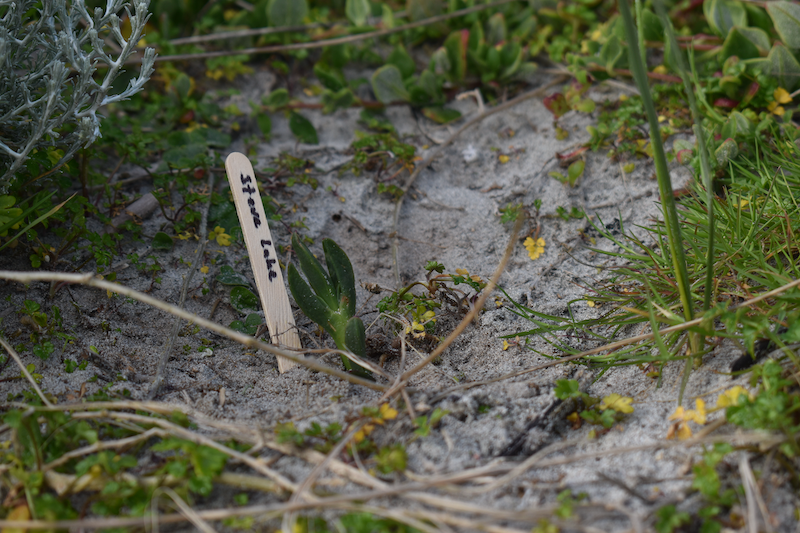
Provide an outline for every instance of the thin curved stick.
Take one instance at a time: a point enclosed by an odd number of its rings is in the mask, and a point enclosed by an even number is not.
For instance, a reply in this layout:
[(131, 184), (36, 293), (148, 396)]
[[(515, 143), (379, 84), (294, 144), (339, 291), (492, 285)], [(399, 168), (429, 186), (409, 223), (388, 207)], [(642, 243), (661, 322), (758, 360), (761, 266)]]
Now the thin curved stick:
[(16, 351), (0, 336), (0, 343), (3, 347), (15, 361), (20, 368), (22, 373), (31, 384), (37, 394), (46, 406), (52, 407), (53, 405), (46, 397), (43, 392), (39, 387), (35, 380), (25, 366)]
[(489, 295), (494, 289), (512, 254), (518, 234), (523, 222), (523, 218), (519, 217), (516, 222), (502, 258), (492, 277), (482, 291), (474, 305), (458, 325), (434, 351), (416, 365), (403, 373), (395, 384), (385, 392), (382, 398), (387, 398), (393, 395), (403, 387), (413, 375), (421, 370), (442, 354), (447, 347), (461, 334), (477, 315), (483, 307)]
[(355, 376), (309, 359), (298, 357), (295, 352), (275, 347), (177, 307), (125, 286), (97, 278), (92, 274), (71, 274), (65, 273), (0, 271), (0, 279), (4, 279), (27, 283), (35, 281), (58, 281), (85, 285), (109, 291), (126, 296), (184, 319), (192, 323), (221, 335), (248, 347), (260, 349), (274, 355), (283, 357), (308, 368), (334, 376), (354, 384), (363, 386), (381, 392), (389, 387)]

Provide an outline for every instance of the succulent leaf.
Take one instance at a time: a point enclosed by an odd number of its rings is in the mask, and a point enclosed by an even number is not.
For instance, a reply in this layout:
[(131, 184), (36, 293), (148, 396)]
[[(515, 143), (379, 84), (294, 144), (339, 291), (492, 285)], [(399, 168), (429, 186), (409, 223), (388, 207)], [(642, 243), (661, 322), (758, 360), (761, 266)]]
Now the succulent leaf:
[[(361, 318), (353, 317), (347, 323), (345, 334), (345, 344), (347, 349), (351, 352), (363, 358), (366, 352), (365, 333), (365, 328)], [(350, 369), (353, 374), (363, 377), (371, 378), (371, 374), (362, 367), (351, 361), (347, 361), (350, 363)], [(347, 368), (347, 363), (344, 364)], [(343, 363), (345, 358), (343, 356)]]
[(340, 306), (344, 303), (344, 308), (348, 316), (354, 316), (356, 308), (356, 294), (354, 273), (352, 265), (346, 253), (331, 239), (325, 239), (323, 242), (323, 248), (330, 277), (336, 290), (337, 299)]
[(338, 302), (335, 288), (330, 276), (324, 270), (321, 264), (295, 234), (292, 237), (292, 247), (295, 252), (302, 271), (316, 295), (323, 300), (327, 307), (333, 310), (338, 308)]
[(329, 322), (331, 311), (322, 299), (313, 292), (311, 288), (301, 276), (294, 265), (290, 264), (288, 270), (288, 284), (291, 292), (297, 304), (306, 316), (313, 321), (321, 326), (332, 335), (334, 335)]

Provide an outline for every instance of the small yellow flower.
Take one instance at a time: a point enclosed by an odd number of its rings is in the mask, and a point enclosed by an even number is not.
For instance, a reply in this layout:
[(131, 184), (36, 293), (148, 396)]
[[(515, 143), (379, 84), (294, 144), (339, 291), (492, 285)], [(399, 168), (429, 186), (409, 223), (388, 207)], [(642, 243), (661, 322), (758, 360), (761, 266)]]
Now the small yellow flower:
[(204, 266), (200, 268), (201, 273), (206, 274), (208, 274), (209, 270), (209, 268), (208, 266)]
[(721, 394), (718, 399), (716, 404), (716, 408), (725, 408), (729, 406), (734, 406), (738, 404), (739, 398), (742, 395), (752, 398), (749, 392), (741, 386), (737, 385)]
[(667, 119), (667, 117), (663, 115), (659, 115), (658, 118), (658, 122), (661, 123), (665, 122)]
[(219, 226), (215, 227), (211, 236), (211, 240), (216, 240), (219, 245), (224, 246), (229, 246), (231, 243), (231, 236), (225, 233), (225, 229)]
[(652, 72), (658, 74), (665, 74), (668, 72), (667, 68), (663, 65), (659, 65), (653, 69)]
[(628, 96), (624, 94), (623, 94), (619, 96), (619, 101), (626, 101), (628, 98)]
[(631, 405), (633, 398), (629, 397), (623, 397), (617, 393), (613, 393), (604, 397), (599, 405), (600, 410), (612, 409), (618, 412), (626, 414), (632, 413), (634, 409)]
[(532, 237), (527, 237), (523, 244), (526, 249), (531, 260), (535, 260), (544, 252), (545, 242), (544, 238), (539, 238), (534, 241)]
[(507, 351), (510, 346), (510, 345), (507, 340), (504, 339), (503, 342), (503, 351)]
[(670, 428), (667, 435), (667, 439), (671, 439), (677, 436), (681, 441), (691, 437), (692, 433), (691, 429), (687, 423), (691, 421), (703, 426), (706, 422), (706, 417), (705, 402), (701, 399), (696, 399), (696, 409), (692, 410), (686, 410), (680, 405), (676, 410), (667, 420), (676, 421)]
[(391, 420), (395, 419), (398, 415), (398, 411), (390, 406), (388, 403), (385, 403), (380, 406), (379, 410), (380, 416), (382, 420)]
[(750, 200), (743, 199), (741, 200), (740, 201), (738, 206), (741, 210), (742, 209), (748, 206), (750, 202), (748, 201)]
[(777, 88), (773, 93), (774, 100), (780, 104), (787, 104), (793, 101), (790, 94), (785, 89), (781, 88)]
[(354, 434), (353, 440), (357, 443), (362, 442), (365, 438), (371, 434), (374, 429), (374, 425), (370, 424), (365, 424), (359, 431)]
[(470, 275), (468, 271), (465, 269), (458, 268), (455, 270), (458, 275), (468, 278), (473, 281), (476, 282), (480, 283), (482, 281), (479, 275)]
[(785, 113), (785, 109), (784, 107), (779, 105), (778, 102), (774, 101), (769, 103), (767, 107), (769, 111), (777, 116), (783, 116)]
[(509, 156), (505, 155), (506, 154), (502, 154), (498, 156), (498, 159), (501, 164), (505, 164), (510, 160)]
[(586, 302), (588, 307), (592, 308), (596, 305), (594, 301), (588, 300)]

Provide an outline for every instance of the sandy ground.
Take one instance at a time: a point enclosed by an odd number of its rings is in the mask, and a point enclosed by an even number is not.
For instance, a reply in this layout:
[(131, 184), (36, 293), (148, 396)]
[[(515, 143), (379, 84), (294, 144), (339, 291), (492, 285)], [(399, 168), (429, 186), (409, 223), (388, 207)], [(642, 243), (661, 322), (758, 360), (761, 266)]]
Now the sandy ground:
[[(585, 127), (593, 118), (571, 112), (559, 122), (571, 135), (561, 142), (555, 138), (552, 116), (536, 98), (486, 120), (457, 139), (417, 180), (400, 213), (398, 266), (404, 284), (424, 277), (424, 264), (431, 259), (488, 279), (496, 267), (511, 233), (499, 220), (498, 209), (510, 203), (542, 201), (539, 235), (546, 240), (545, 253), (535, 261), (530, 260), (520, 238), (500, 282), (512, 298), (539, 311), (558, 316), (594, 317), (605, 311), (580, 300), (605, 277), (609, 259), (588, 249), (578, 231), (589, 227), (585, 220), (564, 221), (555, 215), (558, 207), (577, 207), (609, 224), (620, 217), (626, 229), (645, 224), (659, 213), (652, 165), (639, 160), (633, 173), (623, 177), (619, 165), (600, 154), (587, 154), (585, 174), (573, 189), (548, 176), (555, 156), (588, 139)], [(489, 464), (516, 463), (549, 445), (578, 440), (572, 447), (551, 449), (547, 460), (665, 442), (669, 416), (676, 408), (681, 364), (667, 366), (661, 388), (637, 366), (615, 368), (594, 382), (592, 369), (565, 364), (488, 385), (447, 392), (456, 386), (535, 366), (548, 359), (519, 346), (504, 351), (501, 337), (534, 327), (490, 299), (484, 313), (443, 355), (439, 364), (428, 367), (412, 379), (412, 402), (423, 410), (438, 407), (450, 411), (429, 437), (413, 440), (407, 415), (375, 433), (378, 443), (407, 442), (409, 472), (424, 477)], [(319, 255), (323, 238), (332, 238), (350, 255), (359, 285), (359, 306), (369, 334), (390, 333), (375, 311), (376, 297), (362, 288), (366, 283), (395, 287), (390, 249), (394, 200), (378, 193), (372, 175), (337, 174), (359, 125), (357, 109), (327, 115), (307, 112), (319, 131), (319, 146), (297, 145), (283, 116), (273, 116), (273, 141), (260, 146), (251, 161), (260, 170), (283, 150), (313, 160), (321, 173), (316, 191), (302, 184), (272, 194), (287, 206), (284, 223), (271, 224), (276, 243), (289, 244), (288, 224), (302, 219)], [(302, 429), (312, 422), (337, 422), (380, 399), (377, 393), (298, 367), (280, 376), (274, 356), (250, 351), (212, 333), (184, 327), (170, 357), (167, 382), (158, 400), (187, 404), (214, 417), (245, 422), (270, 430), (278, 422), (292, 420)], [(174, 319), (144, 305), (82, 286), (61, 287), (51, 298), (49, 284), (0, 283), (2, 328), (6, 336), (29, 335), (16, 312), (26, 298), (41, 303), (44, 310), (60, 307), (66, 329), (78, 338), (43, 362), (29, 352), (22, 355), (44, 376), (41, 387), (65, 401), (84, 388), (91, 393), (119, 373), (129, 379), (111, 386), (113, 390), (129, 389), (133, 398), (143, 398)], [(520, 510), (554, 502), (559, 491), (584, 492), (595, 506), (581, 515), (581, 524), (605, 531), (629, 531), (639, 519), (647, 530), (653, 527), (652, 511), (671, 502), (696, 510), (700, 497), (690, 489), (692, 465), (700, 450), (675, 447), (593, 456), (529, 470), (501, 488), (458, 497), (498, 509)], [(635, 410), (626, 420), (590, 440), (588, 423), (576, 430), (565, 419), (570, 409), (553, 410), (555, 381), (573, 377), (582, 381), (588, 394), (601, 397), (612, 392), (633, 397)], [(121, 258), (115, 267), (118, 282), (174, 304), (178, 300), (181, 285), (196, 257), (197, 241), (178, 241), (171, 252), (156, 252), (128, 239), (123, 243), (124, 254), (155, 255), (164, 269), (160, 285)], [(196, 278), (185, 307), (192, 312), (226, 325), (242, 317), (229, 303), (229, 288), (213, 281), (221, 266), (229, 265), (253, 279), (243, 243), (224, 248), (211, 243), (203, 260), (210, 267), (202, 295), (201, 276)], [(701, 368), (692, 374), (687, 388), (688, 408), (699, 394), (712, 406), (720, 389), (734, 384), (724, 373), (740, 351), (727, 344), (706, 357)], [(402, 107), (388, 110), (393, 125), (425, 157), (427, 147), (448, 137), (455, 127), (440, 127)], [(784, 476), (772, 470), (761, 487), (777, 531), (795, 531), (792, 511), (799, 503), (786, 487)], [(273, 83), (269, 73), (258, 73), (233, 100), (243, 106)], [(309, 472), (306, 463), (285, 459), (274, 467), (298, 482)], [(314, 326), (295, 308), (304, 345), (312, 347), (321, 342)], [(144, 235), (152, 235), (167, 223), (159, 212), (144, 221)], [(443, 311), (436, 333), (446, 335), (461, 316)], [(7, 254), (0, 258), (0, 269), (25, 269), (25, 263)], [(90, 360), (87, 369), (66, 374), (63, 360)], [(474, 100), (456, 104), (467, 119), (479, 111)], [(540, 339), (531, 338), (529, 348), (560, 356)], [(23, 382), (0, 382), (0, 392), (13, 393), (26, 386)], [(688, 170), (672, 167), (675, 188), (689, 178)], [(145, 181), (125, 190), (130, 195), (147, 193), (153, 185)], [(601, 87), (589, 94), (597, 100), (619, 96)], [(728, 457), (731, 480), (738, 479), (737, 454)], [(577, 350), (597, 346), (577, 338), (570, 341)], [(397, 373), (400, 361), (389, 357), (385, 369)], [(54, 270), (72, 271), (72, 262), (48, 266)], [(513, 443), (518, 444), (512, 457), (498, 457)], [(322, 359), (338, 368), (338, 355), (327, 355)], [(609, 239), (598, 238), (598, 248), (612, 249)], [(217, 190), (228, 187), (223, 175), (217, 176)], [(242, 141), (235, 141), (230, 151), (243, 151)], [(498, 153), (510, 155), (506, 165), (499, 162)], [(2, 377), (19, 373), (11, 364)], [(410, 351), (410, 365), (421, 357)]]

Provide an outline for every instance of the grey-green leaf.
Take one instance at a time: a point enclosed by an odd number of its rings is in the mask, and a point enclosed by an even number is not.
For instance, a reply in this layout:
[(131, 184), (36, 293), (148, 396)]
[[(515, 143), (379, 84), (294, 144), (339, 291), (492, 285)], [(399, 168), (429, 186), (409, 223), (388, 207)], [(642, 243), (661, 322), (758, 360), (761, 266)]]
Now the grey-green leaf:
[(399, 69), (394, 65), (385, 65), (375, 71), (371, 79), (371, 85), (376, 96), (382, 103), (389, 103), (397, 101), (410, 101), (410, 96), (404, 85), (402, 75)]
[(348, 19), (356, 26), (364, 26), (368, 17), (370, 14), (370, 5), (368, 0), (346, 0), (345, 13)]
[(312, 289), (326, 304), (332, 310), (338, 309), (338, 303), (335, 289), (330, 276), (323, 269), (322, 265), (313, 255), (295, 233), (292, 237), (292, 247), (297, 257), (301, 270), (307, 279)]
[(170, 236), (163, 232), (158, 232), (153, 236), (152, 246), (154, 250), (162, 250), (167, 251), (172, 250), (173, 246), (173, 241)]
[(298, 113), (292, 111), (290, 118), (289, 126), (293, 134), (303, 143), (315, 145), (319, 143), (317, 132), (312, 123), (307, 119)]
[(771, 1), (766, 3), (766, 9), (773, 21), (774, 25), (784, 44), (789, 48), (795, 50), (800, 49), (800, 6), (791, 2), (780, 0), (782, 1)]
[(344, 304), (348, 316), (354, 316), (356, 307), (356, 294), (354, 273), (352, 265), (346, 253), (331, 239), (325, 239), (323, 242), (323, 248), (330, 277), (337, 292), (339, 302)]
[(309, 319), (321, 326), (332, 335), (334, 334), (329, 324), (330, 310), (322, 299), (313, 293), (310, 287), (301, 276), (294, 265), (290, 264), (288, 268), (288, 284), (293, 297), (298, 306)]
[(761, 69), (763, 73), (777, 78), (780, 86), (790, 92), (794, 91), (800, 81), (800, 64), (794, 56), (786, 47), (776, 43), (773, 46), (767, 58), (761, 58), (748, 60), (747, 63), (752, 65), (757, 68)]
[(271, 0), (268, 9), (269, 20), (272, 27), (298, 26), (304, 24), (304, 19), (308, 13), (308, 5), (307, 0)]
[(250, 283), (246, 277), (240, 273), (235, 271), (230, 265), (224, 265), (220, 267), (220, 273), (216, 276), (216, 280), (223, 285), (250, 287)]
[(743, 27), (747, 26), (747, 13), (742, 3), (737, 0), (705, 0), (703, 6), (704, 13), (709, 24), (718, 35), (725, 37), (730, 31), (735, 26)]
[(236, 286), (231, 289), (230, 298), (232, 306), (241, 312), (245, 312), (247, 310), (257, 310), (259, 307), (259, 301), (257, 296), (251, 291), (248, 288), (240, 286)]

